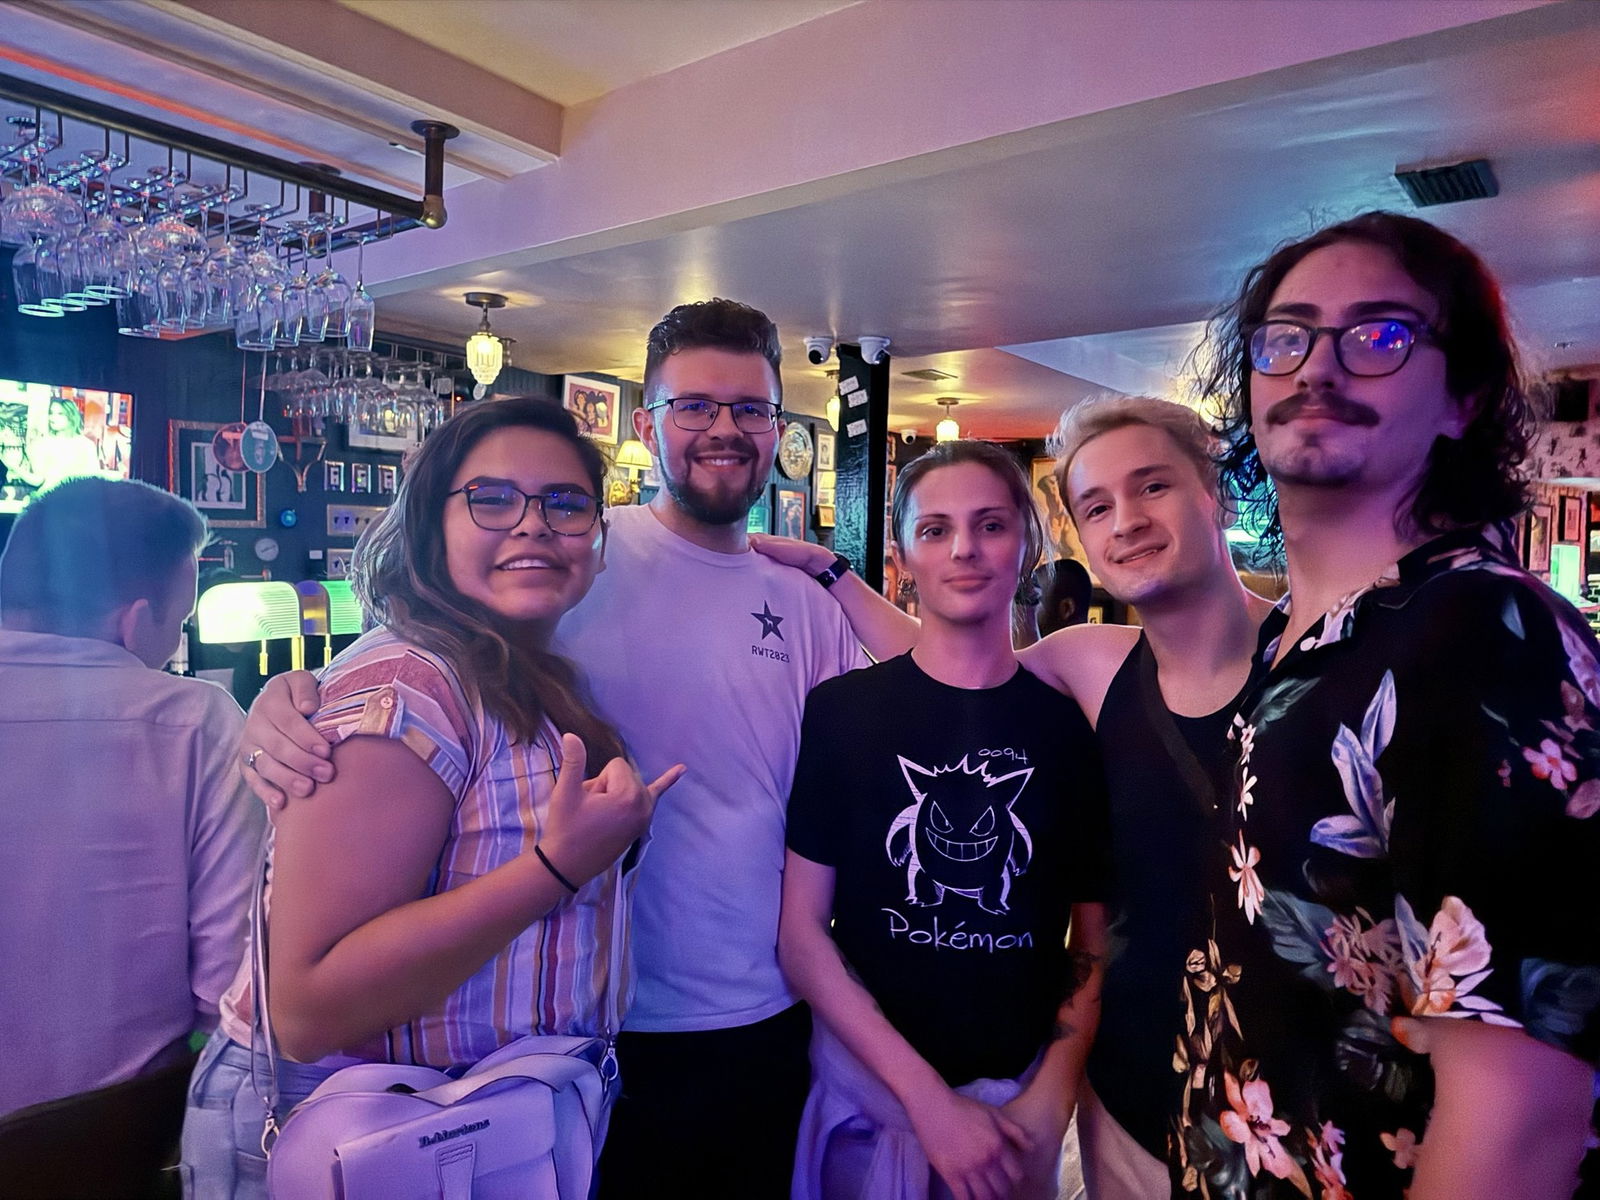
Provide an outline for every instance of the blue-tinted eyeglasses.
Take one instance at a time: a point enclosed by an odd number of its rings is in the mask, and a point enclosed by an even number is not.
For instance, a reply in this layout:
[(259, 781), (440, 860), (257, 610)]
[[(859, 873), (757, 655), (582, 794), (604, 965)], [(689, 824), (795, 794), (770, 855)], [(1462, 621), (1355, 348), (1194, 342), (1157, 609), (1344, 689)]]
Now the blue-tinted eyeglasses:
[(1336, 361), (1350, 376), (1379, 377), (1393, 374), (1404, 366), (1418, 341), (1434, 341), (1433, 330), (1424, 322), (1398, 318), (1381, 318), (1341, 327), (1313, 326), (1297, 321), (1280, 319), (1263, 322), (1249, 331), (1248, 339), (1251, 367), (1264, 376), (1292, 375), (1307, 360), (1321, 334), (1333, 336)]

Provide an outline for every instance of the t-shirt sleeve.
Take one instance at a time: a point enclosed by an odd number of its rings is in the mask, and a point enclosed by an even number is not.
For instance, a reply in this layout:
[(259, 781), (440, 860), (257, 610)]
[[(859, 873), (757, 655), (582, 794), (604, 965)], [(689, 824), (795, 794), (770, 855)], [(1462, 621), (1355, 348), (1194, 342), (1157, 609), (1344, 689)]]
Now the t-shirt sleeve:
[(836, 729), (829, 710), (828, 697), (835, 689), (824, 687), (810, 692), (805, 705), (799, 753), (787, 807), (786, 841), (789, 849), (809, 860), (831, 867), (839, 866), (841, 849), (837, 844), (838, 821), (833, 818), (832, 804), (841, 791), (835, 776), (839, 748), (835, 741)]
[(377, 736), (400, 741), (437, 774), (454, 797), (462, 797), (472, 772), (470, 718), (455, 679), (435, 660), (399, 647), (341, 667), (319, 684), (320, 706), (311, 723), (334, 745), (352, 736)]
[(1411, 1014), (1520, 1026), (1531, 1035), (1592, 1063), (1600, 1063), (1600, 923), (1593, 918), (1594, 880), (1600, 865), (1600, 661), (1594, 637), (1575, 612), (1547, 590), (1522, 579), (1480, 578), (1437, 597), (1424, 624), (1419, 670), (1385, 675), (1358, 731), (1345, 729), (1334, 758), (1375, 851), (1387, 837), (1396, 886), (1396, 926), (1401, 1000)]

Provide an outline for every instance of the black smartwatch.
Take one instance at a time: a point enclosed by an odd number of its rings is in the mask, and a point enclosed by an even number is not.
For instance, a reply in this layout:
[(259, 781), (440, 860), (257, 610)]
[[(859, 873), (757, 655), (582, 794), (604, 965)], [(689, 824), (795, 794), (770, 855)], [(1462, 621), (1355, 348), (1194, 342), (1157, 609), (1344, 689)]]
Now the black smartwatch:
[(852, 564), (846, 556), (839, 553), (828, 567), (813, 577), (825, 588), (831, 588), (837, 581), (851, 570)]

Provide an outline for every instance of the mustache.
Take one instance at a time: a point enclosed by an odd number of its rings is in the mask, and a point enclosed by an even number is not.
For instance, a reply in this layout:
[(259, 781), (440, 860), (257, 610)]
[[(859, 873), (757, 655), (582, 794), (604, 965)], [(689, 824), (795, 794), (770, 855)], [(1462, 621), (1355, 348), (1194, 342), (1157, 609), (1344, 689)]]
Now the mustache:
[(1292, 420), (1308, 407), (1314, 407), (1325, 412), (1334, 420), (1355, 426), (1376, 426), (1379, 422), (1379, 415), (1374, 409), (1335, 392), (1323, 392), (1314, 394), (1307, 392), (1297, 392), (1267, 409), (1265, 417), (1268, 424), (1281, 424)]

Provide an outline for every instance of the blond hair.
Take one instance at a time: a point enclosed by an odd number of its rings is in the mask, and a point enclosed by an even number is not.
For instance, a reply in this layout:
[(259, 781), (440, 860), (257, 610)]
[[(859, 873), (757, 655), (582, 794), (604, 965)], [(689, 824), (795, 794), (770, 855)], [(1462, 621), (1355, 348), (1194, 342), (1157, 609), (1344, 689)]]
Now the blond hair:
[(1219, 487), (1214, 434), (1194, 410), (1182, 404), (1151, 396), (1108, 393), (1087, 398), (1064, 411), (1054, 432), (1047, 438), (1047, 451), (1057, 459), (1053, 471), (1062, 506), (1076, 523), (1069, 499), (1066, 476), (1072, 462), (1084, 445), (1105, 433), (1129, 426), (1147, 426), (1165, 432), (1179, 449), (1195, 466), (1214, 493)]

